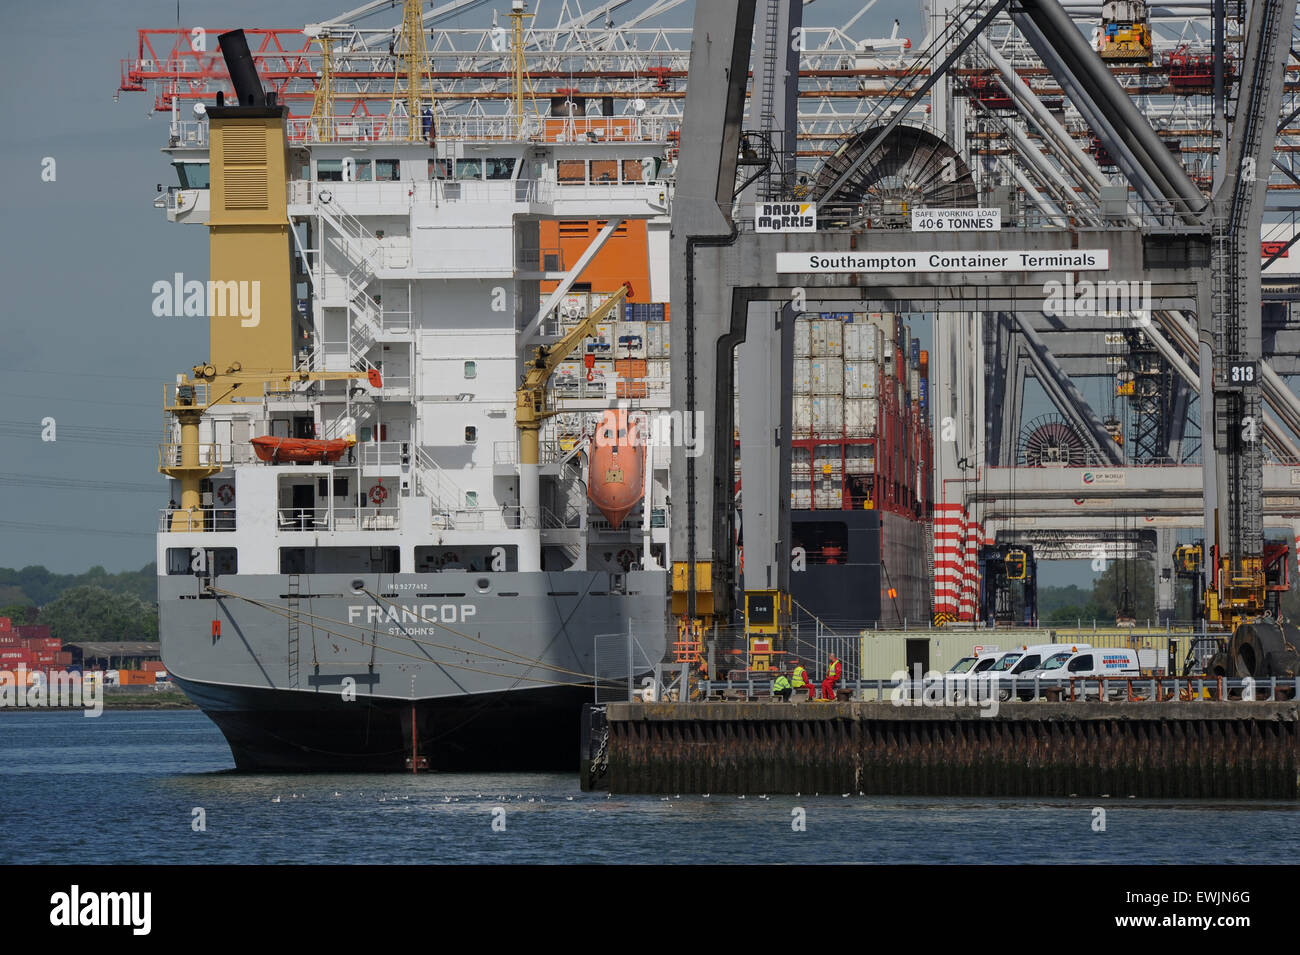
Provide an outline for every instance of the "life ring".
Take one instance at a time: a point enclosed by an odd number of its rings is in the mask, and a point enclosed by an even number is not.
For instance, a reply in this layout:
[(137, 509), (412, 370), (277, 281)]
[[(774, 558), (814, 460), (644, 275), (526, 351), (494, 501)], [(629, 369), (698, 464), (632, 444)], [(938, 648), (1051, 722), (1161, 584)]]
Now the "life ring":
[(229, 505), (234, 500), (235, 492), (233, 485), (229, 483), (224, 483), (218, 487), (216, 494), (221, 503)]
[(388, 496), (388, 490), (381, 484), (377, 484), (370, 489), (369, 494), (369, 498), (372, 503), (376, 505), (382, 505), (386, 500)]

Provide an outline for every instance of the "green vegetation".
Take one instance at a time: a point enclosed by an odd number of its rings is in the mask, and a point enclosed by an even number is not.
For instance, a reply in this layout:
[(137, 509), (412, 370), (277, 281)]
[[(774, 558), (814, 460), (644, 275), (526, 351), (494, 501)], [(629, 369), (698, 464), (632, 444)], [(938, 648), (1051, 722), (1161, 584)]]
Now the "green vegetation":
[(37, 624), (50, 626), (52, 635), (65, 642), (92, 640), (156, 640), (158, 636), (155, 565), (151, 562), (139, 571), (111, 574), (98, 565), (85, 573), (64, 575), (52, 573), (42, 566), (30, 566), (19, 570), (0, 568), (0, 617), (9, 617), (16, 625)]
[(1120, 560), (1110, 562), (1105, 572), (1094, 579), (1091, 588), (1085, 589), (1075, 585), (1063, 587), (1040, 586), (1038, 590), (1039, 620), (1042, 625), (1068, 625), (1080, 620), (1089, 622), (1093, 620), (1114, 622), (1122, 593), (1126, 584), (1129, 590), (1132, 609), (1137, 621), (1154, 620), (1156, 616), (1152, 570), (1149, 562)]

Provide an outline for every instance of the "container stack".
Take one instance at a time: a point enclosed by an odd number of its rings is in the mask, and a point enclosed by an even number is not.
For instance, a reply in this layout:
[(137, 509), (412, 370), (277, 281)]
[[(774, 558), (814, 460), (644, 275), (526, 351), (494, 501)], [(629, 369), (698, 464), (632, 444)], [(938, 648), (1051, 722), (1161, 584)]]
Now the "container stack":
[(794, 330), (791, 505), (796, 510), (849, 509), (892, 505), (896, 501), (910, 513), (918, 473), (928, 474), (929, 457), (919, 462), (917, 448), (928, 447), (928, 356), (896, 313), (823, 313), (797, 317)]
[[(644, 398), (667, 391), (670, 383), (668, 307), (667, 303), (625, 303), (615, 320), (598, 323), (575, 355), (559, 365), (553, 380), (556, 393), (564, 397), (608, 397), (611, 382), (616, 397), (626, 399)], [(605, 303), (612, 293), (576, 292), (565, 296), (558, 307), (561, 336), (580, 324), (590, 312)]]
[(42, 671), (63, 671), (73, 663), (71, 651), (63, 651), (61, 641), (50, 636), (49, 626), (13, 626), (10, 618), (0, 617), (0, 671), (16, 672), (20, 666), (29, 672)]

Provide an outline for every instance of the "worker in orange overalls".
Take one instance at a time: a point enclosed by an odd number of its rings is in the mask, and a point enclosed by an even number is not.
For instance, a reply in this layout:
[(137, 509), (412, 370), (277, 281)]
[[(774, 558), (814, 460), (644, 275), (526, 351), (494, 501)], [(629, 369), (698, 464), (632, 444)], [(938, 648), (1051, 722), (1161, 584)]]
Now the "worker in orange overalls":
[(835, 700), (835, 684), (841, 679), (842, 671), (842, 666), (837, 656), (832, 653), (829, 658), (829, 662), (826, 676), (822, 683), (823, 700), (831, 701)]

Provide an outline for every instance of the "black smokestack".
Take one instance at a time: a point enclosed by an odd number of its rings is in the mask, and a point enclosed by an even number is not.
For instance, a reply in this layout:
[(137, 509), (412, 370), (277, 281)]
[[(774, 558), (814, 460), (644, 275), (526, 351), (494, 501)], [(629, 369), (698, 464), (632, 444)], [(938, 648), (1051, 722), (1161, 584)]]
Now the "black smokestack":
[(250, 107), (267, 107), (266, 97), (249, 49), (244, 32), (240, 29), (219, 35), (218, 40), (236, 95), (239, 106)]

